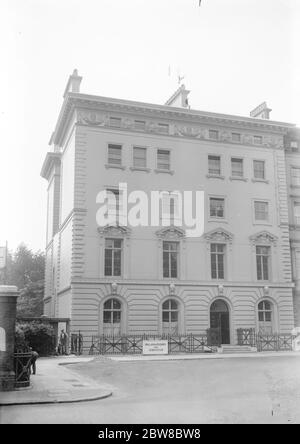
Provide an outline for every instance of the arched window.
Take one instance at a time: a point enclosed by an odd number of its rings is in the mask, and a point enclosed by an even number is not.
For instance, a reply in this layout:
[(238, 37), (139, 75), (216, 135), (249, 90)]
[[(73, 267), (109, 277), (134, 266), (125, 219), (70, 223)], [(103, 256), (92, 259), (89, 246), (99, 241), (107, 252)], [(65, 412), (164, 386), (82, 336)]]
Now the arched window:
[(109, 335), (117, 336), (121, 334), (121, 317), (122, 311), (121, 304), (116, 298), (111, 298), (104, 303), (103, 310), (103, 333)]
[(265, 300), (262, 300), (258, 305), (258, 316), (259, 328), (259, 332), (264, 334), (268, 334), (272, 333), (273, 314), (272, 313), (272, 305), (269, 301)]
[(162, 332), (165, 334), (178, 334), (178, 303), (173, 299), (168, 299), (163, 303), (162, 308)]

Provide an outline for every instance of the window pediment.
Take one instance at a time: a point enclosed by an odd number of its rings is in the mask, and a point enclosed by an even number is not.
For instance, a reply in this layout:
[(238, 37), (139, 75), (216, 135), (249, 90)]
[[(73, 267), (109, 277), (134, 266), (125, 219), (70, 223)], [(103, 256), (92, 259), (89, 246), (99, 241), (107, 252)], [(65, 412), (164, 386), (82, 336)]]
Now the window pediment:
[(106, 237), (117, 237), (115, 238), (121, 237), (119, 238), (129, 237), (131, 233), (131, 231), (128, 227), (124, 226), (114, 225), (107, 225), (104, 227), (98, 227), (98, 231), (101, 236)]
[(170, 227), (166, 227), (157, 231), (156, 232), (157, 237), (161, 239), (166, 239), (179, 240), (185, 237), (185, 231), (182, 229), (178, 227), (172, 226), (168, 226)]
[(205, 239), (209, 242), (219, 242), (232, 243), (233, 239), (233, 234), (222, 228), (218, 228), (220, 229), (215, 229), (209, 232), (204, 235)]
[(259, 244), (268, 245), (272, 244), (276, 244), (276, 243), (278, 239), (279, 238), (267, 231), (262, 231), (250, 236), (250, 240), (253, 245)]

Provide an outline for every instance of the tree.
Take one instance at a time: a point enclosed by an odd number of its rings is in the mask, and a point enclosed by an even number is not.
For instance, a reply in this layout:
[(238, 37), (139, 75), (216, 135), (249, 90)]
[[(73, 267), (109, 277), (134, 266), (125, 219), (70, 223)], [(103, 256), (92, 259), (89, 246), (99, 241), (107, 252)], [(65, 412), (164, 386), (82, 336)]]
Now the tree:
[(20, 295), (17, 301), (17, 315), (25, 317), (39, 317), (43, 312), (44, 277), (45, 261), (45, 254), (39, 251), (35, 253), (22, 243), (18, 247), (14, 253), (9, 252), (7, 256), (6, 283), (10, 285), (16, 285), (20, 291)]
[(17, 300), (17, 316), (24, 317), (40, 317), (43, 313), (43, 307), (44, 285), (44, 280), (39, 280), (41, 281), (34, 282), (27, 284), (24, 288), (20, 290), (20, 294)]

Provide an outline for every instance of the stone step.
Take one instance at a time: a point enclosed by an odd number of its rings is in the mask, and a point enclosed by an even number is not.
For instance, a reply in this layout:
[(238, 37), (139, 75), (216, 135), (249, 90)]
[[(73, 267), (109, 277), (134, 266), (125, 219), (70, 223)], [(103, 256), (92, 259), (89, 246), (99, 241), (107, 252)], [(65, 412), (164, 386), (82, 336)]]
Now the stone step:
[(220, 353), (228, 353), (226, 354), (235, 353), (252, 353), (257, 351), (256, 347), (246, 346), (227, 345), (223, 345), (219, 348), (221, 348)]

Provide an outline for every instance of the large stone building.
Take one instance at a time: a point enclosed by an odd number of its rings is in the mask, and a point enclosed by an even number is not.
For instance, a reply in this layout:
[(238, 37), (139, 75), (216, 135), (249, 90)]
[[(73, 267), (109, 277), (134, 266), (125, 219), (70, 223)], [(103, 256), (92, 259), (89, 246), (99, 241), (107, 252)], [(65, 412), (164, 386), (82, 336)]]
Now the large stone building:
[[(86, 342), (91, 335), (129, 333), (203, 333), (210, 327), (221, 328), (222, 343), (236, 344), (237, 328), (253, 328), (257, 331), (289, 333), (295, 325), (295, 307), (299, 309), (300, 291), (300, 228), (300, 169), (290, 175), (290, 168), (300, 167), (300, 154), (295, 152), (297, 129), (291, 124), (269, 120), (269, 110), (265, 104), (253, 111), (251, 118), (198, 111), (189, 108), (187, 98), (188, 92), (182, 84), (165, 105), (159, 105), (88, 95), (80, 93), (80, 78), (75, 70), (68, 81), (62, 106), (41, 173), (48, 182), (48, 206), (44, 314), (51, 317), (70, 318), (71, 331), (81, 331)], [(118, 226), (98, 226), (96, 216), (99, 206), (98, 193), (102, 190), (112, 190), (118, 202), (122, 201), (118, 187), (120, 183), (127, 183), (128, 193), (139, 189), (149, 194), (153, 191), (205, 191), (204, 234), (198, 237), (188, 237), (183, 227), (177, 227), (173, 218), (168, 226), (125, 226), (120, 222)], [(295, 265), (292, 276), (290, 234)], [(178, 208), (174, 197), (172, 214), (176, 218)], [(299, 219), (292, 222), (295, 207)], [(293, 275), (297, 283), (294, 291)]]

